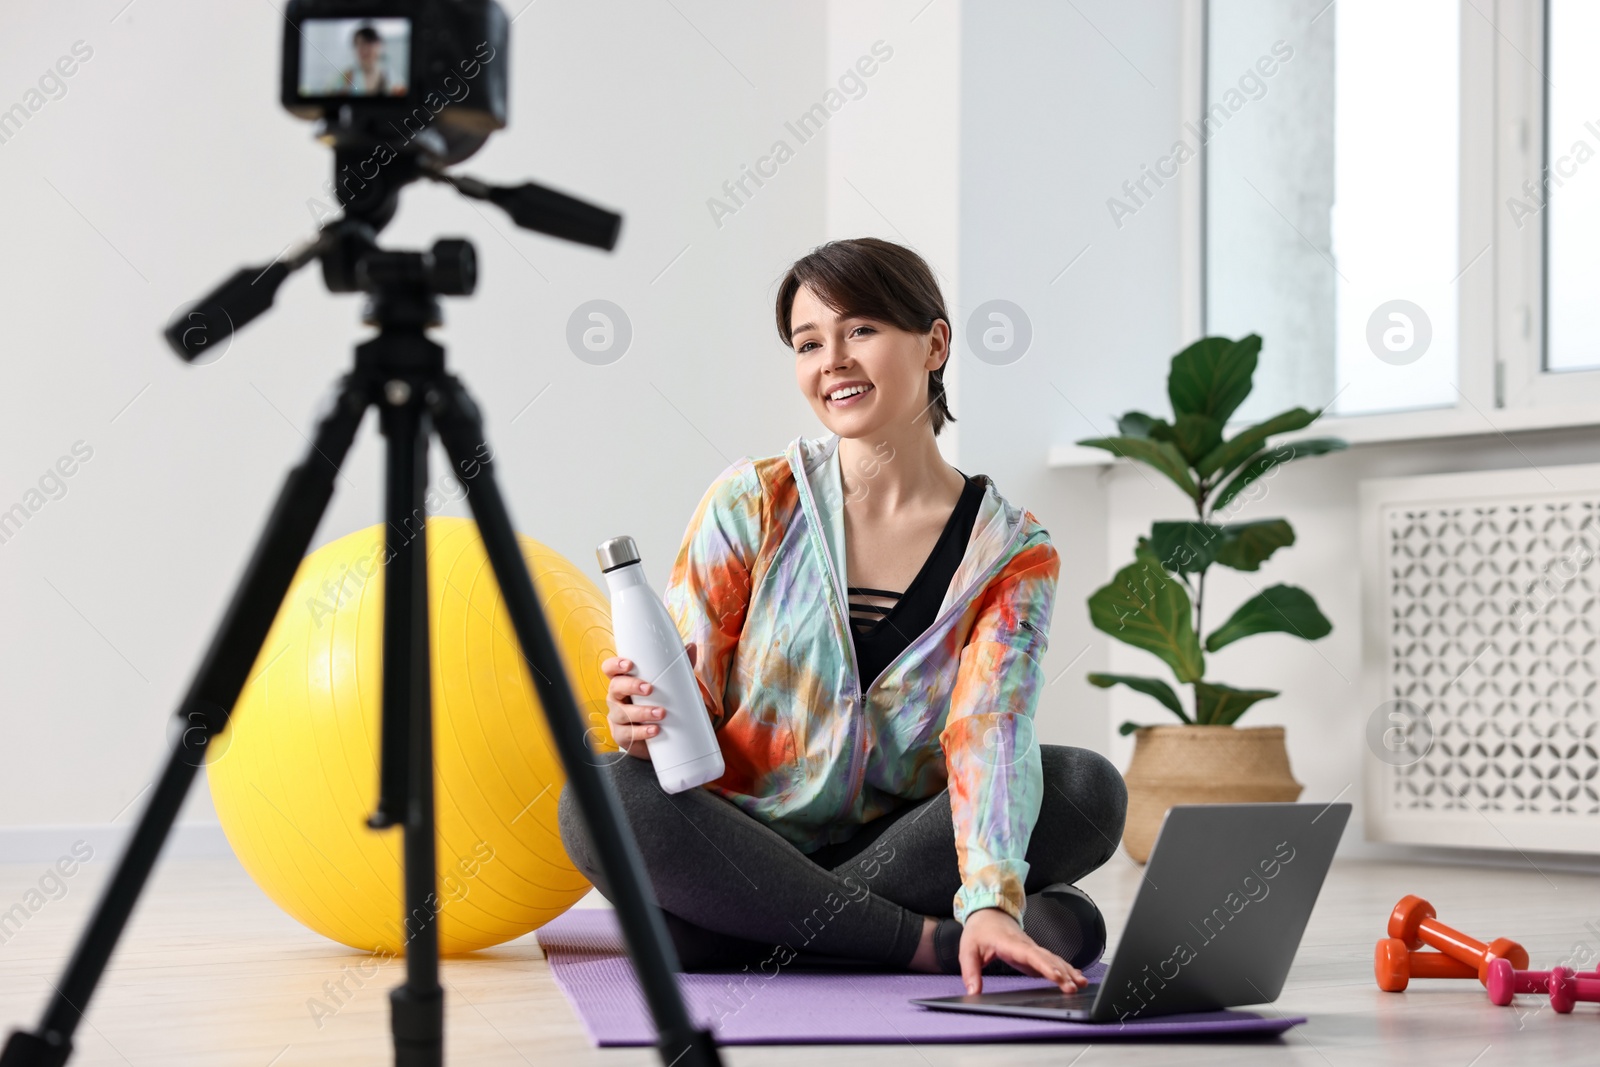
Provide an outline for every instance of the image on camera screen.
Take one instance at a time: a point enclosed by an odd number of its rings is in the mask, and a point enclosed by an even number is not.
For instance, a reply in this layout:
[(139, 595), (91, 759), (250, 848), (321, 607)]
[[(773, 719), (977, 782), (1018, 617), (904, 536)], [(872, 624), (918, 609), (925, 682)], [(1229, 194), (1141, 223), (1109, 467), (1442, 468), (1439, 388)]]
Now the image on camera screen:
[(302, 41), (298, 90), (301, 97), (404, 97), (408, 91), (411, 33), (410, 18), (318, 18), (305, 20), (300, 27)]

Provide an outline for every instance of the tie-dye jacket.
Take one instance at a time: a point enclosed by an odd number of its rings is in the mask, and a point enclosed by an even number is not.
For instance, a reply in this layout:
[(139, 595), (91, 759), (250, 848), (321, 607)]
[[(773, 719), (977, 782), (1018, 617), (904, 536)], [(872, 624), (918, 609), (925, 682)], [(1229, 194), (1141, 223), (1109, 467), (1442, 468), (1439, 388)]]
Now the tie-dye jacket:
[(1026, 851), (1042, 800), (1042, 772), (1032, 719), (1043, 684), (1041, 663), (1047, 644), (1060, 558), (1034, 515), (1007, 502), (988, 482), (967, 548), (933, 624), (863, 689), (848, 625), (839, 437), (797, 438), (781, 455), (736, 461), (717, 477), (696, 509), (672, 569), (664, 600), (685, 644), (696, 646), (695, 671), (727, 764), (726, 774), (707, 786), (807, 852), (852, 837), (863, 824), (949, 787), (962, 885), (952, 907), (959, 921), (980, 908), (999, 907), (1020, 921), (1025, 904)]

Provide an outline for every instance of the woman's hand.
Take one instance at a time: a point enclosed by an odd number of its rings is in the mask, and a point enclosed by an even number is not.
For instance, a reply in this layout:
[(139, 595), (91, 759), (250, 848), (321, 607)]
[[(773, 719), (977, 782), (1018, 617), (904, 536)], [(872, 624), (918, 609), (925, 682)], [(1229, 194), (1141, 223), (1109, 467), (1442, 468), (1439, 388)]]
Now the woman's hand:
[(964, 925), (959, 950), (959, 957), (964, 983), (969, 994), (982, 992), (982, 967), (997, 957), (1024, 973), (1036, 975), (1054, 982), (1066, 993), (1075, 993), (1088, 984), (1086, 977), (1063, 959), (1039, 946), (1007, 912), (997, 908), (985, 908), (969, 914)]
[[(648, 696), (654, 688), (650, 683), (627, 673), (633, 669), (632, 661), (611, 657), (602, 662), (601, 671), (610, 678), (607, 696), (608, 714), (607, 718), (613, 741), (628, 755), (645, 760), (651, 759), (645, 739), (659, 734), (661, 722), (666, 713), (664, 708), (634, 702), (634, 696)], [(691, 667), (696, 663), (696, 648), (691, 644), (686, 650)]]

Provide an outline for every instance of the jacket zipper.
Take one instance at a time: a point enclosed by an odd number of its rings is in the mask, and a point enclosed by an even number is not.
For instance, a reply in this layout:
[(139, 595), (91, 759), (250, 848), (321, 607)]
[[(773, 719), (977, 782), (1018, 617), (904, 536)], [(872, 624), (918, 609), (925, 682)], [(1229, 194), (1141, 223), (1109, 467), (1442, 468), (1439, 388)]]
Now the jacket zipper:
[[(859, 666), (848, 626), (848, 614), (842, 611), (837, 601), (838, 583), (833, 561), (816, 522), (817, 514), (805, 469), (805, 457), (802, 449), (799, 454), (800, 466), (800, 490), (810, 509), (808, 521), (830, 578), (829, 600), (834, 606), (836, 624), (843, 615), (843, 640), (849, 657), (858, 711), (864, 711), (866, 695), (886, 674), (918, 645), (927, 634), (937, 631), (946, 620), (967, 601), (974, 589), (983, 587), (1005, 562), (1010, 549), (1027, 524), (1019, 519), (997, 557), (980, 579), (972, 582), (930, 626), (887, 664), (865, 689), (861, 687)], [(851, 772), (852, 784), (845, 803), (851, 804), (865, 780), (865, 730), (857, 730), (860, 742), (853, 747)]]
[[(1007, 554), (1025, 527), (1025, 522), (1019, 521), (998, 556), (981, 578), (971, 583), (943, 614), (894, 658), (867, 687), (868, 692), (897, 664), (917, 647), (928, 634), (934, 633), (959, 610), (964, 610), (969, 599), (977, 589), (981, 589), (1006, 562)], [(864, 785), (866, 766), (866, 733), (864, 728), (858, 731), (861, 743), (857, 747), (853, 760), (852, 786), (847, 804), (851, 804)], [(858, 702), (864, 719), (866, 694), (860, 687), (858, 668), (855, 673)], [(848, 810), (848, 806), (840, 811), (842, 816)], [(851, 651), (854, 657), (853, 641), (850, 641)]]

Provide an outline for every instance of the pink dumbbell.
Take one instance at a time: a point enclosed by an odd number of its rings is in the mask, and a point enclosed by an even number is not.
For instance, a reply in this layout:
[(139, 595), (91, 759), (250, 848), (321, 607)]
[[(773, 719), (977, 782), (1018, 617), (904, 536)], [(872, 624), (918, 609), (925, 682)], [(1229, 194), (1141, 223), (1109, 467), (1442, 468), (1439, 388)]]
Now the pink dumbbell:
[[(1488, 996), (1493, 1003), (1503, 1006), (1511, 1004), (1514, 996), (1518, 994), (1543, 994), (1549, 991), (1549, 981), (1554, 971), (1515, 970), (1507, 958), (1494, 958), (1489, 964), (1487, 982)], [(1581, 979), (1600, 979), (1600, 971), (1576, 973), (1575, 977)]]
[(1600, 1002), (1600, 977), (1579, 976), (1569, 968), (1557, 967), (1551, 971), (1548, 983), (1551, 1006), (1559, 1013), (1570, 1013), (1577, 1001)]

